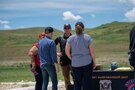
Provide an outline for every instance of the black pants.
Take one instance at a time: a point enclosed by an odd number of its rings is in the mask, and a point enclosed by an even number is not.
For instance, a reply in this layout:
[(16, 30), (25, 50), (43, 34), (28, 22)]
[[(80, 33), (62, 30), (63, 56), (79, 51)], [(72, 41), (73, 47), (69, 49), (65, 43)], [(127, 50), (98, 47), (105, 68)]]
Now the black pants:
[(88, 65), (80, 67), (72, 67), (74, 80), (74, 90), (81, 90), (81, 89), (85, 90), (89, 90), (89, 88), (92, 88), (92, 70), (93, 72), (92, 64), (88, 64)]
[(35, 70), (37, 74), (35, 75), (33, 71), (33, 75), (35, 76), (36, 85), (35, 83), (35, 90), (42, 90), (43, 79), (42, 78), (42, 74), (41, 70), (39, 66), (38, 67), (37, 65)]
[(130, 65), (134, 67), (135, 70), (135, 53), (131, 52), (129, 54), (128, 52), (128, 57)]
[[(133, 66), (134, 70), (134, 80), (135, 78), (135, 53), (134, 52), (130, 52), (129, 55), (129, 61), (131, 66)], [(134, 85), (134, 90), (135, 88), (135, 83)]]

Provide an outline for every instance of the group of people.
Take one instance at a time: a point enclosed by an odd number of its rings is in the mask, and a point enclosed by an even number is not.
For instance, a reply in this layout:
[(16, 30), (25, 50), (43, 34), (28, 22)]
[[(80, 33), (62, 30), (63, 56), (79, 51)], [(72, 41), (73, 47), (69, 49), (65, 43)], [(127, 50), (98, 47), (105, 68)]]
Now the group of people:
[[(31, 60), (31, 70), (33, 73), (35, 77), (36, 82), (35, 86), (35, 90), (47, 90), (47, 88), (49, 80), (49, 76), (50, 76), (52, 83), (52, 90), (58, 90), (58, 85), (57, 72), (59, 71), (59, 67), (57, 57), (58, 55), (60, 58), (60, 63), (59, 63), (61, 66), (63, 77), (64, 77), (65, 85), (66, 90), (68, 89), (68, 86), (72, 84), (70, 79), (70, 75), (72, 76), (74, 84), (74, 90), (79, 90), (83, 89), (84, 90), (88, 90), (92, 85), (92, 74), (93, 68), (95, 68), (96, 67), (95, 62), (95, 56), (94, 49), (92, 43), (93, 40), (91, 36), (88, 35), (83, 33), (84, 29), (85, 28), (83, 23), (82, 22), (78, 22), (75, 24), (75, 28), (76, 34), (72, 35), (71, 32), (71, 25), (69, 24), (65, 24), (64, 27), (64, 33), (65, 34), (61, 35), (54, 40), (52, 40), (52, 38), (54, 30), (52, 27), (49, 27), (45, 28), (45, 31), (39, 35), (40, 40), (35, 44), (32, 47), (29, 51), (29, 55)], [(60, 50), (58, 53), (56, 47), (59, 43)]]
[[(85, 28), (84, 24), (81, 22), (77, 22), (75, 25), (75, 32), (76, 32), (73, 36), (71, 33), (71, 25), (69, 24), (65, 24), (63, 30), (64, 28), (64, 33), (65, 34), (61, 35), (54, 40), (52, 40), (54, 29), (51, 27), (49, 27), (45, 28), (45, 31), (39, 35), (39, 41), (33, 45), (31, 49), (29, 50), (29, 54), (31, 61), (31, 70), (33, 73), (35, 77), (36, 82), (35, 86), (35, 90), (47, 90), (47, 88), (49, 80), (49, 76), (50, 76), (52, 83), (52, 90), (58, 90), (58, 85), (57, 72), (59, 71), (59, 67), (57, 57), (58, 55), (60, 58), (60, 63), (59, 63), (61, 66), (63, 77), (64, 77), (65, 85), (66, 90), (68, 90), (68, 86), (72, 84), (70, 80), (70, 75), (72, 76), (74, 84), (74, 90), (90, 90), (88, 89), (92, 87), (92, 76), (93, 68), (97, 67), (96, 66), (94, 49), (93, 44), (92, 45), (93, 40), (91, 36), (86, 34), (83, 32)], [(131, 30), (130, 35), (130, 42), (129, 51), (130, 49), (129, 56), (130, 56), (129, 59), (131, 66), (133, 66), (135, 69), (135, 62), (133, 62), (135, 58), (135, 33), (135, 27)], [(56, 47), (59, 43), (60, 50), (58, 53)]]

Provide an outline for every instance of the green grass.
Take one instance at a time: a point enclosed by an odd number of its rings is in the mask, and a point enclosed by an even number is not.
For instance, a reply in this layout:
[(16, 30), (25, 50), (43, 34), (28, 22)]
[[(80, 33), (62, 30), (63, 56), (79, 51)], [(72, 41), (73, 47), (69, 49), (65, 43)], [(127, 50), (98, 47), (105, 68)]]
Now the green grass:
[(33, 77), (31, 72), (30, 71), (30, 70), (29, 66), (24, 64), (25, 65), (22, 64), (18, 64), (20, 65), (10, 66), (0, 66), (0, 78), (1, 76), (0, 81), (4, 82), (11, 81), (23, 81), (21, 80), (26, 81), (32, 81), (35, 79), (31, 77)]
[[(0, 82), (16, 82), (25, 81), (23, 82), (31, 81), (35, 81), (34, 77), (31, 71), (30, 72), (30, 68), (29, 64), (21, 63), (19, 64), (6, 66), (8, 65), (5, 66), (5, 65), (2, 66), (1, 64), (0, 69)], [(58, 78), (59, 80), (63, 80), (62, 74), (61, 71), (58, 73)]]

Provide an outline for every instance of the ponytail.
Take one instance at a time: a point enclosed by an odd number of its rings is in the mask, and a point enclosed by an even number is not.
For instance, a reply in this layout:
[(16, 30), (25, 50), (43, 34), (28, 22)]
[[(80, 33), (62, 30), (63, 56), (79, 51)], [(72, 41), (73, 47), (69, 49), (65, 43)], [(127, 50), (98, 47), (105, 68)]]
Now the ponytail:
[(77, 22), (75, 25), (76, 34), (78, 34), (78, 35), (83, 33), (84, 29), (84, 24), (81, 22)]

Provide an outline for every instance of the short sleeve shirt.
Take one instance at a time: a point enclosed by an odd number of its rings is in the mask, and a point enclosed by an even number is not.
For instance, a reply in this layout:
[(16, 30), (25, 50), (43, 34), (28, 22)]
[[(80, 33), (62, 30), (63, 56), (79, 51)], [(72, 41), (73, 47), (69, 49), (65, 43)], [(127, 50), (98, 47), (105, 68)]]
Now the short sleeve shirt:
[(71, 54), (72, 66), (75, 67), (79, 67), (87, 65), (91, 63), (92, 61), (92, 59), (90, 53), (89, 46), (92, 42), (92, 38), (88, 35), (86, 34), (82, 34), (80, 35), (72, 35), (72, 36), (68, 38), (67, 42), (70, 44), (71, 48)]

